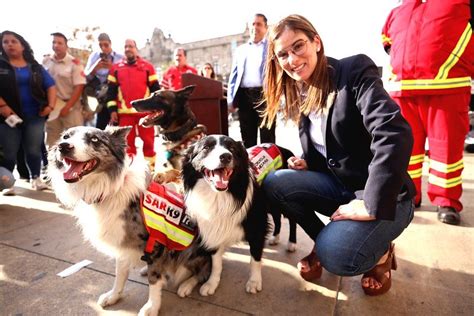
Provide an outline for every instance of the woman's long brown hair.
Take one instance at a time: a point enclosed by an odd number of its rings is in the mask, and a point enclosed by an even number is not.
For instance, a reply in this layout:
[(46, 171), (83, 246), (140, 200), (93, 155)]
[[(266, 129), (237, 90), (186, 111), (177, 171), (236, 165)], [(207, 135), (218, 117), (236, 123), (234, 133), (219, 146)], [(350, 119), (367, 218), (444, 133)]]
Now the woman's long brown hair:
[[(305, 18), (299, 15), (290, 15), (280, 21), (273, 27), (268, 36), (268, 47), (265, 67), (264, 84), (264, 100), (267, 104), (266, 108), (263, 112), (262, 126), (271, 127), (276, 118), (277, 113), (282, 110), (284, 114), (284, 119), (288, 119), (298, 122), (301, 114), (307, 115), (314, 111), (322, 111), (326, 106), (328, 96), (331, 91), (331, 83), (329, 75), (327, 58), (324, 53), (324, 45), (313, 25)], [(295, 32), (302, 32), (308, 37), (309, 41), (313, 42), (315, 37), (319, 38), (321, 42), (320, 51), (316, 52), (318, 59), (316, 67), (310, 78), (310, 83), (306, 85), (307, 98), (302, 98), (301, 93), (301, 89), (297, 87), (297, 82), (286, 74), (280, 65), (274, 53), (275, 42), (285, 30), (291, 30)], [(285, 102), (282, 109), (280, 104), (283, 100)]]

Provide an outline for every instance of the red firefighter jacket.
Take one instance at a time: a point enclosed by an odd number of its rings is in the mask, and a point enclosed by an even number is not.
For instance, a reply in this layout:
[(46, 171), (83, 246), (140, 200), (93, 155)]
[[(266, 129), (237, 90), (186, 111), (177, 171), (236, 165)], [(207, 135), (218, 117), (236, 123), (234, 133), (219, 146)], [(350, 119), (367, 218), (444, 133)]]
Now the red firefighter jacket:
[(458, 93), (462, 91), (469, 91), (474, 70), (474, 46), (472, 38), (470, 0), (404, 0), (402, 4), (391, 11), (383, 28), (382, 35), (382, 40), (385, 50), (390, 53), (392, 74), (390, 75), (388, 89), (393, 96), (444, 94)]
[(135, 63), (129, 64), (126, 59), (124, 59), (118, 63), (113, 65), (109, 72), (108, 78), (107, 108), (108, 106), (109, 111), (118, 111), (119, 114), (134, 114), (138, 112), (130, 105), (131, 101), (144, 98), (150, 95), (150, 93), (159, 89), (159, 86), (156, 73), (154, 68), (151, 64), (139, 57)]

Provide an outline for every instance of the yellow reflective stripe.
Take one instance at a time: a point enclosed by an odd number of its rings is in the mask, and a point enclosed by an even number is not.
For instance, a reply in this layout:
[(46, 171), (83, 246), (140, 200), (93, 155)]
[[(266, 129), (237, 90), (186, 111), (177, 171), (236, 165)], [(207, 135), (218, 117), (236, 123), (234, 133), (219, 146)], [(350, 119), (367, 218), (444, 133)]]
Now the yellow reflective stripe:
[(410, 157), (409, 165), (413, 165), (415, 164), (422, 163), (424, 160), (425, 155), (423, 154), (419, 154), (421, 155), (414, 155)]
[(464, 165), (463, 164), (463, 158), (458, 161), (449, 165), (432, 159), (430, 161), (430, 168), (435, 170), (439, 172), (447, 173), (456, 171), (462, 169), (463, 169)]
[(128, 108), (125, 106), (119, 109), (119, 113), (124, 114), (134, 114), (138, 112), (133, 108)]
[(118, 100), (120, 100), (121, 105), (118, 111), (121, 114), (134, 114), (138, 112), (133, 108), (134, 107), (128, 108), (126, 103), (123, 97), (122, 91), (119, 86), (118, 93)]
[(435, 79), (446, 79), (450, 70), (456, 64), (463, 53), (469, 42), (472, 34), (472, 29), (470, 23), (468, 22), (466, 27), (461, 36), (458, 42), (453, 50), (450, 54), (447, 59), (440, 68), (438, 73)]
[(157, 74), (153, 74), (154, 75), (150, 75), (148, 78), (149, 82), (153, 81), (157, 81), (158, 79), (158, 78)]
[(151, 211), (145, 208), (143, 208), (146, 224), (150, 227), (163, 233), (167, 236), (167, 238), (182, 245), (187, 246), (192, 242), (194, 237), (193, 235), (182, 230), (173, 225), (168, 223), (162, 216), (158, 215)]
[(422, 168), (418, 168), (420, 169), (410, 170), (408, 170), (408, 173), (412, 179), (414, 179), (421, 178), (422, 174)]
[(382, 43), (385, 43), (383, 44), (387, 43), (391, 45), (392, 43), (392, 42), (391, 38), (390, 38), (384, 34), (382, 34)]
[(117, 83), (117, 82), (116, 78), (112, 75), (109, 74), (107, 78), (108, 81), (115, 83)]
[(282, 166), (282, 159), (280, 155), (279, 155), (261, 172), (257, 179), (257, 182), (260, 183), (266, 176), (270, 171), (275, 170), (276, 170)]
[(107, 103), (107, 107), (110, 107), (117, 106), (117, 102), (114, 100), (109, 101)]
[(459, 78), (435, 79), (419, 79), (401, 80), (400, 82), (402, 90), (420, 90), (441, 89), (445, 89), (463, 87), (471, 87), (471, 77), (461, 77)]
[(462, 178), (461, 176), (449, 179), (438, 177), (432, 174), (430, 174), (428, 180), (429, 183), (443, 188), (451, 188), (462, 184)]

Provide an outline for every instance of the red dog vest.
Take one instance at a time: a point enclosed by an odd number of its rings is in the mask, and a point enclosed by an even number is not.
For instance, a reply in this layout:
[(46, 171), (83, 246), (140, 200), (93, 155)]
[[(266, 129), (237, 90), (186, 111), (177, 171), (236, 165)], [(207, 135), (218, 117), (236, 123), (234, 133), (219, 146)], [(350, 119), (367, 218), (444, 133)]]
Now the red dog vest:
[(275, 170), (281, 168), (283, 164), (282, 160), (282, 156), (278, 148), (275, 144), (267, 143), (257, 145), (247, 149), (249, 156), (250, 163), (258, 184), (261, 184), (268, 173)]
[(146, 228), (149, 233), (149, 238), (146, 245), (145, 252), (152, 253), (155, 243), (158, 242), (166, 247), (167, 249), (180, 251), (186, 249), (192, 242), (196, 235), (196, 226), (188, 215), (185, 210), (183, 197), (179, 194), (166, 188), (165, 186), (155, 182), (151, 182), (146, 192), (142, 195), (141, 202), (142, 215)]

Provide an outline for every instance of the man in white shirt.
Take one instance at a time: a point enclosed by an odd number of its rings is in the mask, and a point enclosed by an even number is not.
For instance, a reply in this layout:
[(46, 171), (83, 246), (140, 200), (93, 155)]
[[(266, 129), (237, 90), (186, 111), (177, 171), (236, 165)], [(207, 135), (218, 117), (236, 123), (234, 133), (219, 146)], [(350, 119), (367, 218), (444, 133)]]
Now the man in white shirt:
[(46, 130), (47, 134), (46, 141), (48, 148), (54, 145), (63, 131), (69, 128), (83, 125), (84, 121), (82, 113), (81, 95), (86, 82), (84, 69), (79, 60), (68, 53), (67, 37), (64, 34), (58, 32), (50, 34), (53, 36), (52, 47), (55, 55), (46, 57), (43, 62), (44, 67), (55, 80), (57, 92), (57, 99), (56, 110), (60, 110), (59, 117), (48, 121), (46, 124)]
[(228, 85), (228, 95), (227, 100), (230, 110), (238, 108), (239, 112), (239, 120), (242, 139), (246, 148), (252, 147), (257, 144), (257, 135), (259, 129), (260, 131), (260, 142), (275, 142), (275, 125), (270, 129), (265, 127), (259, 128), (261, 122), (260, 113), (265, 107), (266, 103), (260, 104), (262, 93), (262, 86), (267, 48), (267, 42), (265, 36), (268, 30), (267, 19), (265, 15), (257, 13), (249, 24), (250, 36), (249, 42), (238, 47), (235, 53), (231, 72)]

